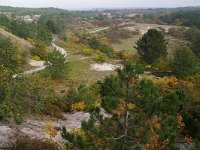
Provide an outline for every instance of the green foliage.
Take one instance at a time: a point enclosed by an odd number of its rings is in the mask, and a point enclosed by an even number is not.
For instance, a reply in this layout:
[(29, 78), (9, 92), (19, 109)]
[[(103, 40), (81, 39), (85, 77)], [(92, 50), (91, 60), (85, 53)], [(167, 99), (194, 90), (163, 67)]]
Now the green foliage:
[[(100, 149), (98, 148), (107, 149), (129, 149), (134, 148), (139, 141), (141, 146), (140, 149), (145, 147), (146, 144), (151, 145), (151, 138), (152, 134), (157, 136), (159, 140), (157, 146), (161, 143), (160, 148), (155, 147), (159, 149), (163, 146), (169, 149), (174, 149), (178, 132), (178, 122), (176, 116), (180, 108), (181, 104), (181, 93), (174, 93), (164, 96), (159, 89), (160, 88), (155, 87), (151, 81), (142, 80), (137, 83), (132, 88), (130, 87), (130, 91), (129, 95), (119, 96), (119, 98), (117, 94), (112, 94), (104, 92), (104, 98), (106, 97), (109, 99), (103, 99), (102, 105), (106, 107), (113, 116), (104, 120), (98, 113), (98, 111), (94, 111), (92, 114), (92, 118), (87, 122), (82, 122), (82, 127), (85, 136), (81, 138), (81, 143), (79, 143), (77, 138), (72, 134), (63, 131), (63, 137), (73, 144), (73, 148), (84, 149)], [(125, 97), (129, 96), (129, 102), (135, 103), (136, 107), (132, 110), (128, 111), (129, 120), (126, 120), (128, 125), (127, 133), (123, 131), (126, 130), (126, 124), (124, 127), (124, 113), (120, 113), (116, 116), (115, 111), (117, 106), (124, 107), (120, 101)], [(158, 116), (158, 126), (156, 126), (152, 123), (148, 123), (154, 116)], [(165, 140), (170, 141), (166, 145), (162, 144)], [(117, 103), (116, 108), (111, 104)], [(103, 89), (107, 90), (104, 85), (102, 82)], [(110, 95), (115, 95), (115, 97), (111, 97)], [(108, 90), (112, 90), (113, 85), (112, 87)], [(126, 143), (125, 145), (122, 143)]]
[[(51, 109), (51, 111), (55, 111), (52, 108), (56, 108), (55, 107), (49, 107), (49, 104), (53, 105), (57, 99), (54, 95), (55, 93), (52, 89), (50, 80), (49, 78), (43, 79), (38, 75), (31, 75), (27, 77), (23, 76), (17, 77), (14, 79), (7, 82), (6, 91), (6, 96), (4, 100), (0, 105), (0, 117), (5, 118), (13, 118), (19, 123), (21, 122), (24, 115), (37, 114), (44, 114), (48, 111), (45, 111), (47, 107), (51, 108)], [(60, 112), (59, 109), (56, 111)], [(52, 114), (47, 114), (50, 115), (54, 115)]]
[(9, 99), (9, 91), (10, 87), (12, 84), (13, 79), (13, 75), (21, 72), (22, 70), (23, 61), (21, 58), (19, 53), (18, 52), (17, 48), (12, 45), (8, 39), (0, 38), (0, 75), (0, 103), (5, 101), (5, 100)]
[(136, 49), (137, 49), (140, 56), (142, 60), (144, 60), (146, 62), (151, 64), (151, 63), (155, 62), (155, 60), (161, 57), (166, 57), (167, 53), (166, 40), (165, 42), (164, 36), (161, 32), (156, 30), (157, 29), (150, 29), (147, 33), (143, 35), (143, 37), (135, 44), (137, 44)]
[(184, 111), (181, 112), (182, 115), (184, 120), (185, 126), (185, 130), (186, 128), (185, 132), (186, 132), (185, 134), (189, 135), (196, 139), (197, 139), (198, 142), (200, 142), (200, 113), (199, 111), (200, 107), (200, 103), (199, 99), (195, 100), (194, 100), (190, 98), (188, 98), (188, 99), (184, 101)]
[(52, 77), (53, 78), (59, 78), (64, 76), (67, 72), (67, 65), (66, 60), (64, 55), (59, 52), (59, 51), (54, 49), (52, 52), (48, 53), (48, 55), (46, 57), (45, 64), (47, 65), (45, 74), (46, 74)]
[(64, 27), (63, 28), (63, 23), (58, 19), (57, 18), (52, 16), (53, 15), (44, 15), (39, 19), (38, 24), (39, 26), (43, 26), (47, 28), (46, 29), (50, 31), (50, 33), (59, 34), (63, 31)]
[(97, 84), (89, 86), (87, 86), (83, 84), (82, 84), (77, 88), (79, 89), (74, 89), (72, 88), (68, 93), (66, 96), (66, 100), (70, 105), (80, 102), (84, 102), (86, 104), (87, 108), (87, 110), (92, 110), (96, 108), (97, 106), (98, 108), (98, 104), (100, 100), (99, 90), (99, 86)]
[(19, 72), (20, 68), (22, 65), (22, 59), (21, 59), (18, 51), (16, 47), (15, 47), (10, 43), (9, 39), (0, 38), (0, 62), (1, 66), (0, 67), (0, 71), (4, 70), (5, 72), (5, 70), (10, 71), (13, 73), (15, 73)]
[(193, 75), (197, 73), (198, 71), (198, 66), (199, 64), (197, 59), (195, 55), (191, 50), (190, 48), (185, 47), (177, 49), (174, 55), (174, 59), (172, 63), (172, 70), (173, 72), (176, 76), (181, 78)]
[(2, 102), (0, 106), (0, 117), (3, 118), (14, 118), (16, 122), (17, 123), (21, 123), (22, 121), (21, 112), (22, 114), (22, 108), (15, 103), (11, 101), (7, 100), (7, 101)]
[(31, 49), (30, 52), (32, 56), (38, 56), (39, 58), (44, 60), (47, 54), (46, 49), (45, 51), (46, 44), (40, 40), (37, 40), (35, 44), (35, 48)]
[(198, 29), (193, 29), (189, 30), (189, 31), (187, 35), (187, 39), (191, 41), (192, 45), (191, 47), (193, 52), (198, 55), (200, 54), (200, 30)]
[(106, 77), (104, 81), (104, 84), (101, 83), (101, 90), (100, 92), (102, 96), (109, 96), (114, 97), (112, 96), (116, 97), (118, 95), (124, 95), (124, 90), (122, 90), (123, 86), (123, 81), (122, 83), (120, 79), (119, 81), (119, 78), (112, 76), (108, 77)]
[[(143, 67), (140, 65), (135, 65), (130, 62), (126, 62), (123, 69), (117, 69), (118, 76), (109, 76), (102, 82), (98, 82), (101, 86), (102, 103), (100, 104), (113, 116), (105, 119), (99, 114), (99, 110), (95, 110), (91, 113), (92, 117), (88, 122), (83, 122), (82, 124), (83, 136), (77, 137), (73, 133), (69, 133), (64, 130), (63, 137), (73, 144), (73, 148), (69, 145), (69, 148), (76, 149), (137, 149), (137, 148), (141, 149), (146, 147), (148, 149), (177, 149), (176, 141), (178, 137), (179, 123), (177, 119), (177, 115), (180, 111), (183, 105), (184, 94), (181, 92), (170, 93), (166, 94), (160, 89), (154, 85), (152, 81), (148, 80), (138, 80), (139, 76), (143, 71)], [(140, 147), (136, 147), (138, 142), (140, 143)], [(132, 109), (130, 109), (129, 104), (132, 104)]]
[(178, 11), (168, 14), (165, 15), (160, 17), (161, 20), (170, 24), (185, 25), (183, 26), (195, 27), (200, 28), (200, 17), (199, 19), (200, 10), (198, 9), (194, 10), (184, 10)]
[(52, 41), (52, 37), (47, 28), (48, 27), (46, 27), (42, 25), (38, 25), (37, 29), (38, 31), (36, 37), (38, 39), (45, 42), (47, 44), (48, 44)]
[(102, 106), (106, 111), (110, 113), (111, 111), (109, 110), (113, 109), (117, 109), (119, 107), (117, 101), (115, 97), (104, 97), (106, 98), (102, 98), (102, 103), (101, 104)]
[(108, 46), (109, 45), (104, 44), (98, 39), (95, 37), (91, 39), (89, 43), (90, 47), (95, 50), (100, 50), (101, 52), (106, 54), (109, 58), (112, 57), (113, 50), (112, 47)]
[(9, 30), (14, 34), (22, 38), (26, 39), (30, 38), (34, 38), (35, 37), (35, 33), (37, 33), (37, 27), (35, 23), (28, 23), (24, 21), (18, 20), (10, 20), (10, 25), (8, 27)]
[(57, 34), (61, 34), (61, 33), (64, 29), (63, 23), (58, 19), (53, 19), (55, 18), (50, 15), (42, 15), (42, 16), (37, 23), (33, 22), (29, 23), (22, 20), (12, 19), (10, 19), (3, 15), (0, 15), (0, 25), (2, 25), (6, 27), (8, 31), (9, 31), (18, 36), (25, 39), (34, 39), (34, 41), (40, 40), (49, 45), (52, 39), (51, 33)]
[(167, 71), (171, 69), (172, 58), (160, 58), (156, 60), (154, 64), (152, 64), (153, 69), (160, 71)]
[(30, 16), (34, 15), (39, 14), (45, 15), (44, 14), (54, 15), (61, 14), (61, 13), (65, 15), (66, 14), (67, 16), (68, 12), (68, 11), (61, 9), (55, 8), (49, 7), (51, 8), (32, 8), (18, 7), (2, 6), (0, 6), (0, 12), (9, 12), (13, 13), (18, 16), (27, 15), (32, 15)]
[(95, 57), (96, 61), (103, 62), (107, 61), (109, 59), (107, 55), (101, 52), (97, 52), (96, 56)]

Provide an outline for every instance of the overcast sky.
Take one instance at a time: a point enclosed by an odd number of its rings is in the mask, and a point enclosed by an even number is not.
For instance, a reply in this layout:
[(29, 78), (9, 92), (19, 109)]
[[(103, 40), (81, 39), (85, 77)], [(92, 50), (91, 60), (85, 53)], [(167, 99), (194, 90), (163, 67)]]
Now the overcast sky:
[(200, 0), (0, 0), (0, 5), (8, 6), (27, 7), (55, 7), (67, 9), (84, 8), (108, 8), (113, 7), (111, 8), (120, 7), (175, 7), (194, 6), (200, 6)]

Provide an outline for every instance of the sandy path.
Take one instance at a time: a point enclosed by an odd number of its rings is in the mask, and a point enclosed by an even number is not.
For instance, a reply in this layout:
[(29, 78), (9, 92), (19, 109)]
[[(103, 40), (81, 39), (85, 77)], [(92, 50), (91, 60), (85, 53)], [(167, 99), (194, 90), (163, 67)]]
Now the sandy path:
[[(40, 71), (45, 69), (47, 67), (44, 65), (44, 61), (41, 61), (29, 60), (29, 64), (32, 66), (38, 67), (37, 68), (30, 70), (24, 72), (24, 74), (32, 74)], [(54, 48), (58, 51), (62, 53), (65, 57), (67, 56), (67, 52), (63, 48), (58, 46), (58, 45), (55, 44), (55, 39), (53, 39), (51, 43)]]

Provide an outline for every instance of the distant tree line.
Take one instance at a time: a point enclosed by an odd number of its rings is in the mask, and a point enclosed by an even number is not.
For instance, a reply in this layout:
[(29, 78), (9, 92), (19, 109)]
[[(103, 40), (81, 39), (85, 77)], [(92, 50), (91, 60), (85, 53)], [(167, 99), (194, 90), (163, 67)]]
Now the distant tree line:
[(200, 11), (199, 9), (197, 10), (191, 10), (187, 11), (185, 9), (185, 11), (183, 10), (176, 12), (171, 13), (160, 17), (159, 19), (169, 24), (183, 25), (186, 26), (191, 27), (195, 27), (200, 28)]
[(49, 15), (45, 15), (41, 16), (41, 17), (37, 23), (35, 22), (26, 22), (22, 20), (12, 19), (10, 19), (6, 16), (2, 14), (0, 16), (0, 24), (1, 26), (5, 26), (8, 31), (15, 35), (25, 39), (32, 39), (35, 41), (39, 40), (42, 41), (47, 44), (51, 44), (50, 43), (52, 39), (51, 33), (56, 34), (60, 34), (64, 29), (64, 27), (61, 21)]
[(29, 15), (40, 14), (44, 15), (45, 14), (58, 14), (63, 13), (68, 14), (68, 11), (66, 10), (55, 8), (50, 7), (48, 8), (28, 8), (16, 7), (4, 6), (0, 6), (0, 12), (10, 12), (17, 15), (21, 16), (22, 15)]

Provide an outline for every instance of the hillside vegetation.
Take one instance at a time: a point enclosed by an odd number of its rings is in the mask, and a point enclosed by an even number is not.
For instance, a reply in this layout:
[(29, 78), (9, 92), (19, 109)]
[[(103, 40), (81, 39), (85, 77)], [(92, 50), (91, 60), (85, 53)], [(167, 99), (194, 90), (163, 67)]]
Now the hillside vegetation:
[(14, 35), (11, 33), (2, 28), (0, 28), (0, 36), (6, 38), (8, 38), (12, 43), (12, 44), (17, 46), (19, 50), (26, 51), (28, 51), (34, 47), (31, 43), (26, 40), (19, 37), (15, 35)]
[[(71, 12), (53, 8), (39, 9), (0, 7), (0, 11), (7, 12), (0, 15), (0, 139), (0, 148), (24, 150), (28, 149), (39, 150), (52, 149), (59, 150), (64, 149), (91, 150), (95, 149), (100, 150), (133, 150), (200, 150), (200, 145), (200, 37), (200, 33), (198, 21), (194, 14), (199, 13), (199, 9), (184, 8), (181, 14), (179, 9), (134, 10), (130, 9), (97, 11)], [(28, 51), (28, 58), (33, 62), (40, 65), (27, 69), (27, 54), (23, 51)], [(27, 20), (26, 16), (32, 18), (35, 14), (39, 15), (37, 20)], [(130, 17), (133, 12), (138, 12), (135, 17)], [(151, 12), (156, 13), (155, 17), (151, 17)], [(161, 25), (155, 23), (165, 23), (169, 25)], [(36, 72), (28, 69), (40, 69)], [(153, 22), (152, 25), (146, 22)], [(9, 12), (13, 15), (5, 14)], [(183, 27), (188, 25), (190, 28)]]

